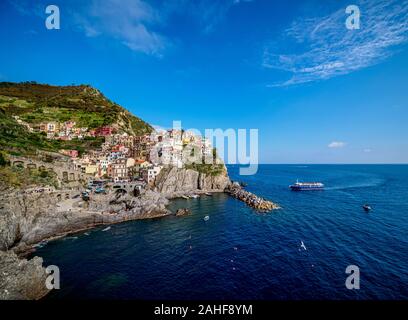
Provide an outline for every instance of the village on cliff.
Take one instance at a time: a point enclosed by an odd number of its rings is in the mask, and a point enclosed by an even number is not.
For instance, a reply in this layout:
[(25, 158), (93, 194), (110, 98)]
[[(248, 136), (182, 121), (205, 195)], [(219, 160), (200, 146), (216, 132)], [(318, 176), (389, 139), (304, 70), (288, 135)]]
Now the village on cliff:
[[(204, 159), (213, 158), (213, 148), (209, 140), (192, 132), (179, 129), (158, 129), (149, 134), (138, 136), (121, 132), (112, 126), (104, 126), (94, 129), (89, 129), (85, 127), (77, 127), (75, 121), (57, 122), (47, 122), (35, 125), (23, 121), (18, 116), (14, 116), (15, 120), (20, 124), (25, 126), (30, 132), (43, 132), (48, 139), (65, 140), (77, 139), (82, 140), (88, 137), (104, 137), (105, 142), (97, 150), (88, 150), (80, 154), (78, 150), (71, 150), (63, 149), (58, 152), (65, 156), (71, 168), (80, 174), (81, 180), (92, 181), (104, 181), (124, 184), (129, 183), (136, 184), (141, 189), (147, 184), (152, 184), (164, 166), (174, 166), (180, 168), (185, 166), (185, 153), (194, 154), (195, 159)], [(67, 174), (62, 180), (70, 181), (79, 179), (73, 179)]]

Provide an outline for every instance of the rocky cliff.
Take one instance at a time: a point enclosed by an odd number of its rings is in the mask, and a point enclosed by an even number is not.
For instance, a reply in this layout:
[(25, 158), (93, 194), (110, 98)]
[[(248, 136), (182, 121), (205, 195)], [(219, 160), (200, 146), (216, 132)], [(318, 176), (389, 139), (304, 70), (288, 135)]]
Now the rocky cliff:
[(24, 253), (31, 249), (32, 245), (46, 239), (94, 227), (98, 225), (118, 223), (123, 221), (161, 217), (170, 213), (166, 208), (168, 201), (164, 196), (152, 190), (148, 190), (138, 197), (127, 195), (115, 194), (95, 196), (87, 203), (78, 198), (59, 201), (57, 195), (61, 195), (61, 191), (54, 193), (36, 193), (32, 194), (22, 191), (10, 193), (0, 198), (0, 299), (39, 299), (47, 293), (45, 286), (45, 270), (42, 265), (42, 258), (36, 257), (28, 261), (19, 259), (16, 254)]
[(0, 300), (28, 300), (39, 299), (48, 293), (48, 290), (45, 285), (47, 275), (45, 269), (42, 265), (42, 258), (36, 257), (30, 260), (23, 259), (19, 259), (15, 253), (11, 252), (4, 252), (0, 251)]
[(138, 219), (151, 218), (168, 214), (166, 207), (168, 200), (161, 194), (148, 190), (138, 197), (133, 197), (129, 195), (96, 195), (88, 202), (84, 202), (79, 199), (59, 201), (55, 193), (41, 193), (29, 194), (22, 192), (10, 194), (2, 199), (0, 210), (0, 250), (12, 249), (17, 252), (23, 251), (33, 244), (37, 243), (44, 239), (92, 227), (96, 225), (112, 223)]
[(163, 168), (156, 178), (153, 187), (157, 191), (169, 198), (173, 198), (195, 193), (206, 192), (223, 192), (225, 189), (231, 182), (228, 176), (226, 169), (219, 175), (207, 175), (191, 169), (182, 169), (174, 167)]
[(38, 299), (47, 293), (45, 286), (45, 270), (42, 266), (42, 259), (37, 257), (30, 260), (20, 260), (15, 254), (24, 253), (31, 249), (33, 245), (47, 239), (94, 227), (98, 225), (115, 223), (131, 220), (160, 217), (170, 214), (166, 207), (168, 199), (186, 194), (205, 192), (222, 192), (230, 183), (226, 169), (221, 174), (215, 175), (208, 175), (190, 169), (164, 168), (157, 178), (152, 190), (147, 190), (137, 197), (127, 194), (92, 195), (91, 200), (86, 202), (74, 196), (80, 192), (57, 190), (50, 192), (30, 192), (22, 190), (6, 190), (0, 198), (0, 269), (1, 273), (0, 284), (0, 299)]

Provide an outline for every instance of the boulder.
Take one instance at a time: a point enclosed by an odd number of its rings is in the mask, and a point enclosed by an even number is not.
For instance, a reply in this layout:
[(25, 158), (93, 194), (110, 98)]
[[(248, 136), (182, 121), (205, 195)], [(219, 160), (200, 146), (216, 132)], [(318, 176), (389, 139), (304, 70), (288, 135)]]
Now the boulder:
[(192, 212), (187, 208), (180, 208), (182, 209), (178, 209), (176, 212), (176, 216), (183, 216), (188, 215)]

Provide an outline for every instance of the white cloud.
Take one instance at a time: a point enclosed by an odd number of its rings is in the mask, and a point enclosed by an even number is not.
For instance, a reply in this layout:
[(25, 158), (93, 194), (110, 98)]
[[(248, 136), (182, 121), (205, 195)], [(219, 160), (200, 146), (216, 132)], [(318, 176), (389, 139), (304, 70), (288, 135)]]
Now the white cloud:
[(370, 153), (372, 150), (370, 148), (366, 148), (362, 150), (364, 151), (362, 152), (366, 153)]
[(154, 31), (153, 28), (161, 23), (161, 18), (158, 11), (147, 3), (141, 0), (93, 0), (90, 5), (80, 12), (74, 15), (75, 22), (88, 37), (94, 37), (102, 35), (113, 37), (128, 47), (132, 50), (141, 52), (152, 55), (161, 56), (166, 47), (169, 45), (169, 41), (162, 35)]
[(198, 21), (201, 26), (204, 33), (209, 33), (213, 32), (220, 22), (222, 22), (225, 17), (230, 9), (234, 6), (249, 1), (237, 0), (226, 0), (222, 1), (206, 0), (197, 0), (199, 1), (189, 3), (189, 11), (192, 16)]
[[(64, 25), (81, 31), (88, 37), (96, 37), (103, 36), (120, 42), (131, 50), (160, 57), (164, 54), (166, 50), (174, 45), (172, 40), (166, 33), (165, 27), (172, 16), (189, 16), (201, 29), (203, 33), (211, 33), (226, 16), (231, 8), (254, 0), (198, 0), (194, 1), (188, 0), (173, 0), (159, 1), (137, 0), (90, 0), (86, 1), (72, 0), (64, 4)], [(44, 8), (47, 3), (46, 0), (38, 0), (34, 3), (30, 0), (8, 0), (21, 15), (33, 15), (44, 18)]]
[(329, 149), (330, 148), (342, 148), (346, 146), (346, 143), (341, 141), (334, 141), (328, 144)]
[(263, 67), (282, 70), (292, 73), (291, 79), (281, 82), (272, 84), (269, 86), (286, 86), (328, 79), (340, 75), (348, 74), (357, 70), (379, 63), (392, 55), (394, 47), (407, 42), (408, 38), (408, 0), (362, 0), (356, 2), (361, 12), (361, 19), (360, 30), (348, 30), (345, 26), (345, 21), (348, 16), (345, 12), (345, 6), (326, 16), (296, 19), (284, 33), (285, 40), (280, 43), (287, 43), (288, 39), (293, 41), (289, 44), (293, 50), (293, 46), (301, 48), (298, 53), (286, 53), (280, 44), (269, 45), (265, 48), (263, 56)]

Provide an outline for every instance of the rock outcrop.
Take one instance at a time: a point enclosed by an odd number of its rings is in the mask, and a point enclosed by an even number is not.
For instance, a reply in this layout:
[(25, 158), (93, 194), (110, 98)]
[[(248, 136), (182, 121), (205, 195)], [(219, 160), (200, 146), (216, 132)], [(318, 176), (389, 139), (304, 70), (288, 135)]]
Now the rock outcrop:
[(226, 170), (221, 174), (214, 176), (208, 175), (189, 169), (182, 169), (174, 167), (164, 168), (156, 178), (153, 189), (163, 194), (169, 198), (174, 198), (195, 193), (214, 192), (224, 192), (225, 188), (231, 183)]
[(47, 193), (35, 194), (28, 194), (21, 192), (8, 195), (1, 200), (0, 215), (0, 250), (12, 249), (19, 253), (25, 250), (30, 246), (45, 239), (92, 227), (97, 225), (115, 223), (131, 220), (159, 217), (170, 213), (166, 208), (168, 201), (165, 197), (156, 192), (148, 190), (139, 197), (133, 197), (129, 195), (94, 195), (89, 202), (83, 202), (77, 199), (77, 206), (66, 208), (62, 205), (64, 201), (58, 202), (57, 198)]
[[(148, 190), (138, 197), (134, 197), (128, 194), (93, 195), (88, 203), (79, 198), (62, 200), (53, 193), (32, 193), (21, 191), (9, 193), (0, 199), (0, 299), (38, 299), (46, 294), (45, 283), (45, 271), (42, 265), (42, 259), (38, 257), (28, 260), (21, 260), (15, 255), (27, 252), (35, 244), (46, 239), (64, 235), (104, 224), (111, 224), (125, 221), (161, 217), (172, 213), (166, 209), (168, 201), (166, 197), (154, 191)], [(70, 193), (64, 193), (65, 197)]]
[(183, 216), (188, 215), (192, 212), (187, 208), (181, 208), (176, 211), (176, 216)]
[(35, 256), (32, 260), (19, 259), (15, 253), (11, 252), (4, 252), (0, 251), (0, 300), (29, 300), (38, 299), (47, 294), (49, 290), (46, 288), (45, 281), (47, 276), (45, 269), (42, 265), (43, 259)]

